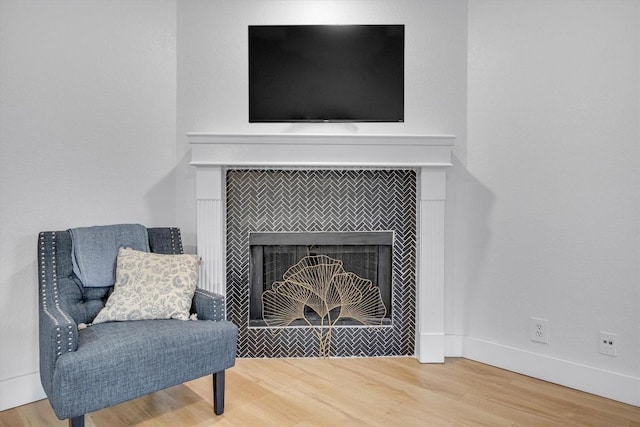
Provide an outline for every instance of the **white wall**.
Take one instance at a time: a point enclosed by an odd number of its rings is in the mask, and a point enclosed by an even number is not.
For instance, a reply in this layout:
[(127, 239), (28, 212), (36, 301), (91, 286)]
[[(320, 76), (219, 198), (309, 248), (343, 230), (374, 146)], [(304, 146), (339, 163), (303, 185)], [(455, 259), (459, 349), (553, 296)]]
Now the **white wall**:
[[(640, 1), (469, 1), (468, 124), (467, 180), (462, 191), (466, 194), (460, 207), (469, 248), (456, 254), (466, 277), (466, 356), (640, 405), (640, 376), (639, 197)], [(533, 343), (527, 335), (530, 315), (549, 319), (549, 344)], [(618, 357), (598, 354), (599, 330), (618, 334)]]
[[(397, 134), (457, 134), (456, 154), (461, 158), (465, 157), (466, 43), (466, 1), (439, 0), (435, 1), (407, 0), (245, 0), (239, 1), (209, 0), (178, 2), (178, 157), (182, 159), (178, 175), (178, 203), (182, 208), (178, 218), (187, 245), (195, 245), (195, 222), (194, 169), (188, 166), (189, 147), (184, 134), (192, 131), (224, 133), (343, 132)], [(346, 125), (328, 124), (248, 124), (248, 67), (247, 44), (248, 25), (291, 24), (379, 24), (405, 24), (405, 123), (365, 123)]]
[(75, 226), (137, 221), (152, 226), (175, 224), (175, 176), (176, 58), (175, 53), (176, 1), (139, 0), (133, 1), (42, 1), (0, 0), (0, 349), (0, 410), (42, 397), (38, 372), (38, 334), (36, 244), (38, 231), (64, 229)]

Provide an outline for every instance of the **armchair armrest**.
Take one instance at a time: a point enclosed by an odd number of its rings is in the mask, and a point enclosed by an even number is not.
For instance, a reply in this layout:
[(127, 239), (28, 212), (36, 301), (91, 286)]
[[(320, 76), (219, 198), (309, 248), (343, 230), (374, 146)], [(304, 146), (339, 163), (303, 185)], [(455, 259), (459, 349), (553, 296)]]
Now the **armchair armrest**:
[(52, 380), (55, 366), (57, 359), (65, 353), (77, 351), (78, 345), (78, 329), (74, 320), (58, 307), (51, 307), (42, 303), (39, 324), (40, 375), (43, 386), (47, 392)]
[(192, 306), (192, 312), (197, 313), (199, 320), (211, 320), (218, 321), (225, 320), (225, 300), (223, 296), (200, 288), (196, 288), (193, 299)]
[(76, 351), (78, 346), (78, 329), (77, 325), (73, 319), (58, 308), (51, 310), (47, 308), (43, 308), (40, 320), (40, 328), (41, 350), (44, 343), (46, 349), (51, 349), (54, 356), (53, 362), (64, 353)]
[(40, 374), (43, 386), (48, 393), (51, 383), (55, 365), (58, 358), (64, 353), (76, 351), (78, 347), (78, 330), (76, 322), (63, 308), (60, 299), (61, 292), (59, 282), (71, 279), (58, 276), (57, 265), (58, 263), (54, 251), (46, 251), (47, 246), (55, 248), (56, 234), (50, 232), (39, 234), (39, 262), (38, 266), (39, 278), (39, 330)]

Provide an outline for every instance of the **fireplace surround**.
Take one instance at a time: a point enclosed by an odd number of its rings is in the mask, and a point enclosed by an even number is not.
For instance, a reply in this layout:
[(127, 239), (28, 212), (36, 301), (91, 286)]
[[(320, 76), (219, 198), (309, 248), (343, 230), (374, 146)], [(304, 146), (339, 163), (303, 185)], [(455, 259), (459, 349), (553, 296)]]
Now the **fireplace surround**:
[(449, 135), (404, 135), (250, 134), (189, 133), (187, 137), (192, 149), (191, 164), (196, 167), (197, 233), (198, 253), (204, 258), (200, 286), (229, 297), (227, 266), (227, 173), (236, 170), (312, 170), (327, 171), (372, 170), (411, 171), (415, 184), (415, 245), (416, 255), (415, 306), (412, 327), (415, 331), (415, 344), (413, 352), (420, 362), (442, 362), (444, 358), (444, 208), (446, 193), (446, 168), (451, 166), (451, 150), (456, 137)]
[[(400, 356), (413, 355), (415, 351), (416, 225), (416, 186), (415, 171), (406, 169), (381, 170), (339, 169), (229, 169), (226, 173), (226, 289), (228, 318), (239, 326), (238, 357), (314, 357), (321, 354), (341, 357), (362, 356)], [(300, 313), (301, 306), (288, 301), (289, 315), (314, 325), (299, 324), (283, 326), (272, 323), (268, 330), (251, 320), (251, 248), (251, 242), (276, 244), (283, 233), (294, 244), (338, 243), (334, 240), (337, 235), (353, 244), (368, 241), (362, 236), (370, 233), (380, 237), (381, 230), (393, 230), (394, 242), (376, 240), (391, 247), (392, 301), (389, 323), (350, 325), (330, 322), (339, 314), (335, 310), (328, 316), (312, 301), (306, 300), (304, 308), (316, 308), (316, 313), (324, 315), (315, 319), (313, 313)], [(361, 277), (365, 271), (341, 258), (344, 269)], [(335, 326), (325, 333), (334, 338), (330, 342), (319, 341), (316, 335), (329, 324)], [(317, 251), (309, 256), (329, 255), (334, 259), (341, 251), (321, 254)], [(321, 279), (325, 291), (339, 289)], [(304, 257), (291, 260), (290, 268)], [(262, 292), (258, 297), (262, 306), (265, 296)], [(327, 295), (323, 292), (315, 294), (323, 300)], [(295, 301), (299, 302), (303, 296), (296, 295)]]

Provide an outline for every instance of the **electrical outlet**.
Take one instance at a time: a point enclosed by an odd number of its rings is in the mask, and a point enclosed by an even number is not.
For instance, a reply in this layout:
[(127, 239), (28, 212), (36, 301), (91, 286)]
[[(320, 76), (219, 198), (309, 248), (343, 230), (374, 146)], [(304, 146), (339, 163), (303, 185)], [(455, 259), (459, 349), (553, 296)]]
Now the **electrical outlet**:
[(600, 331), (600, 339), (599, 343), (600, 353), (611, 356), (616, 356), (617, 335), (612, 333)]
[(531, 317), (530, 322), (530, 339), (533, 341), (548, 344), (548, 335), (549, 329), (548, 320), (539, 318)]

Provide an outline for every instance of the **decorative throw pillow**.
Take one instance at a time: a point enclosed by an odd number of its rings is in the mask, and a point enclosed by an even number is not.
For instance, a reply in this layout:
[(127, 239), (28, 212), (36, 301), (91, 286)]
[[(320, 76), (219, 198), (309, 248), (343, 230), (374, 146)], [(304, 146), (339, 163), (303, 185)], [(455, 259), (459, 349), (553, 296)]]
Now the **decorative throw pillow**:
[(111, 321), (141, 320), (148, 319), (172, 319), (188, 320), (192, 300), (198, 281), (200, 258), (196, 255), (187, 254), (173, 255), (158, 254), (138, 251), (128, 248), (120, 248), (118, 254), (116, 264), (116, 280), (113, 292), (109, 297), (104, 308), (100, 311), (94, 320), (93, 324)]

